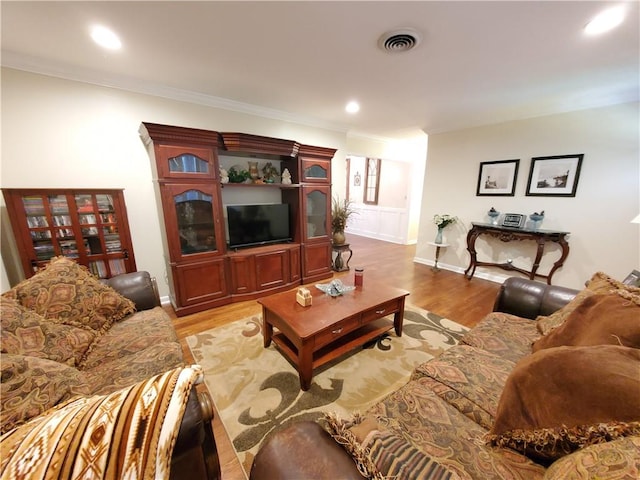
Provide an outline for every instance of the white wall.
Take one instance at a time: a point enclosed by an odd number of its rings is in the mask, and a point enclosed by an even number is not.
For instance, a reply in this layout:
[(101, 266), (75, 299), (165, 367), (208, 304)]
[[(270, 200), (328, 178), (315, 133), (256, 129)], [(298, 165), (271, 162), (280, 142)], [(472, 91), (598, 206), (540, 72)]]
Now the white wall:
[[(486, 213), (492, 206), (502, 212), (530, 214), (535, 211), (546, 210), (542, 228), (570, 231), (570, 253), (564, 265), (553, 277), (553, 283), (579, 289), (594, 271), (604, 271), (621, 280), (633, 269), (640, 267), (640, 225), (629, 223), (640, 211), (640, 144), (639, 103), (630, 103), (609, 107), (580, 111), (446, 133), (430, 135), (416, 261), (428, 264), (433, 264), (434, 247), (427, 243), (435, 238), (434, 213), (446, 213), (458, 216), (461, 222), (445, 229), (445, 238), (452, 245), (441, 253), (439, 266), (461, 272), (468, 266), (469, 256), (466, 247), (466, 234), (472, 221), (487, 221)], [(550, 197), (526, 197), (525, 192), (532, 157), (583, 153), (584, 157), (576, 196), (572, 198)], [(480, 162), (520, 158), (515, 197), (479, 197), (475, 195)], [(502, 262), (511, 257), (516, 265), (529, 266), (535, 251), (535, 244), (527, 242), (503, 243), (497, 240), (484, 241), (481, 236), (476, 245), (479, 258)], [(478, 267), (476, 275), (500, 281), (510, 274), (500, 269)], [(558, 257), (558, 249), (554, 244), (545, 255), (540, 270), (543, 274)]]
[[(139, 270), (147, 270), (158, 279), (161, 295), (167, 295), (160, 225), (153, 188), (150, 160), (138, 133), (141, 121), (221, 131), (237, 131), (294, 140), (307, 144), (337, 148), (332, 168), (335, 184), (344, 191), (346, 134), (334, 131), (203, 106), (3, 68), (2, 73), (2, 112), (1, 186), (7, 188), (33, 187), (48, 188), (124, 188), (136, 262)], [(2, 198), (2, 257), (11, 286), (22, 278), (22, 272), (12, 239), (4, 202)]]
[[(368, 137), (348, 136), (347, 156), (351, 158), (349, 196), (354, 203), (354, 209), (359, 213), (350, 218), (347, 233), (352, 233), (395, 243), (406, 244), (416, 243), (420, 218), (422, 191), (427, 145), (427, 136), (421, 133), (404, 139), (384, 141), (374, 139), (367, 143)], [(366, 156), (381, 159), (378, 205), (363, 204), (365, 163)], [(353, 178), (357, 170), (363, 179), (360, 187), (354, 186)]]

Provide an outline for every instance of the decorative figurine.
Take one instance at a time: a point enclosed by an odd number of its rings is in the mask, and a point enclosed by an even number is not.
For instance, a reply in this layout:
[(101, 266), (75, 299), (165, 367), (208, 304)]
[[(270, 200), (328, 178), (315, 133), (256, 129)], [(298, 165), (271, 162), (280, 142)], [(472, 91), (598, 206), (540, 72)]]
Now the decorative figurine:
[(282, 177), (282, 184), (292, 184), (291, 174), (290, 173), (287, 167), (283, 170)]

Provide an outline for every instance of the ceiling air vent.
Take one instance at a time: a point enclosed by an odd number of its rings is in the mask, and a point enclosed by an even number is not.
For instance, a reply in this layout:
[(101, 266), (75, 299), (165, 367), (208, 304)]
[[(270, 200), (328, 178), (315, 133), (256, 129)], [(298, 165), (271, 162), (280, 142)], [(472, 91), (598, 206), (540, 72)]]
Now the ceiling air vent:
[(389, 52), (402, 52), (410, 50), (416, 47), (421, 42), (421, 37), (418, 32), (410, 28), (404, 28), (388, 32), (381, 36), (378, 42), (379, 47), (383, 50)]

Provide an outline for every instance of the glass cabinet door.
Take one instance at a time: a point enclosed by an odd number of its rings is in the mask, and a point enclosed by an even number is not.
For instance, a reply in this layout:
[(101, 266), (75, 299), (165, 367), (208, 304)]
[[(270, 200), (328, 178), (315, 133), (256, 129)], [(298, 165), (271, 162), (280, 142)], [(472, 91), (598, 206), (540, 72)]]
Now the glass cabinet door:
[(175, 248), (180, 256), (218, 252), (220, 236), (217, 226), (215, 215), (216, 196), (213, 191), (213, 186), (207, 185), (190, 186), (184, 185), (172, 185), (167, 187), (171, 192), (171, 216), (175, 215), (175, 224), (177, 228), (174, 236)]
[(127, 272), (125, 261), (129, 253), (123, 248), (118, 225), (119, 220), (113, 196), (109, 194), (76, 194), (74, 197), (81, 235), (81, 245), (77, 246), (88, 259), (88, 267), (92, 273), (100, 278), (105, 278)]
[(302, 171), (302, 182), (319, 183), (330, 183), (330, 168), (331, 166), (329, 161), (310, 159), (304, 159), (301, 161)]
[(322, 238), (326, 239), (329, 235), (330, 211), (330, 186), (319, 186), (315, 187), (303, 187), (303, 196), (305, 212), (305, 239)]
[(216, 178), (215, 157), (212, 149), (198, 147), (164, 146), (160, 148), (161, 158), (159, 162), (159, 173), (162, 177), (169, 178)]

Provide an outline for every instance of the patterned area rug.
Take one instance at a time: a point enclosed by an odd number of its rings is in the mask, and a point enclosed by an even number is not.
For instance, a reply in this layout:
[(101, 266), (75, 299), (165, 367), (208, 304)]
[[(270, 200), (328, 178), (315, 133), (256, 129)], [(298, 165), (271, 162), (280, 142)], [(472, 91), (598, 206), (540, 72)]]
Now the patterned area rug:
[(297, 370), (277, 351), (273, 342), (269, 348), (264, 349), (261, 331), (261, 316), (250, 317), (186, 338), (196, 361), (203, 367), (207, 386), (212, 395), (218, 412), (237, 453), (246, 474), (250, 471), (252, 461), (262, 442), (269, 435), (293, 422), (320, 419), (325, 411), (332, 411), (344, 416), (356, 411), (363, 411), (406, 383), (415, 367), (456, 344), (467, 328), (452, 321), (418, 308), (406, 305), (402, 337), (396, 337), (393, 330), (355, 351), (314, 371), (311, 387), (306, 393), (301, 390)]

